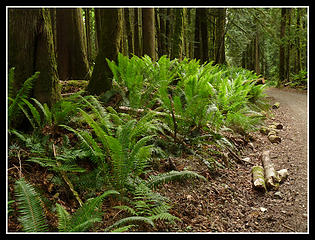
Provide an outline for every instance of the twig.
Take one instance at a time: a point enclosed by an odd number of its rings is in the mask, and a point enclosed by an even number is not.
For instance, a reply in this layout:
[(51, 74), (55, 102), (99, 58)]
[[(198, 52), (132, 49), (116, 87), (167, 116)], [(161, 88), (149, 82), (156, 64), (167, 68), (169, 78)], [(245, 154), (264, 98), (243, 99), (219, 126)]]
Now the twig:
[(290, 227), (285, 225), (286, 224), (282, 224), (282, 226), (294, 232), (296, 231), (294, 229)]
[[(80, 199), (79, 195), (74, 188), (73, 185), (67, 176), (64, 171), (60, 171), (63, 179), (67, 184), (70, 189), (77, 200), (79, 203), (81, 207), (83, 204), (82, 200)], [(55, 145), (54, 144), (52, 145), (54, 157), (56, 158), (57, 154), (56, 153)], [(60, 162), (56, 161), (58, 167), (59, 166), (61, 165)]]
[(19, 164), (19, 178), (22, 178), (22, 171), (21, 162), (20, 155), (20, 151), (18, 151), (17, 156), (18, 154)]

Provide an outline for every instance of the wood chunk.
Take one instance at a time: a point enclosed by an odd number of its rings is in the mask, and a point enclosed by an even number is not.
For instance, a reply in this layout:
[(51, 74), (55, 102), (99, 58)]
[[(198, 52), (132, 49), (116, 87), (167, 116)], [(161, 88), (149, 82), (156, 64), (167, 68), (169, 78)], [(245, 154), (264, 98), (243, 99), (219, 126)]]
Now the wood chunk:
[(251, 171), (252, 171), (253, 184), (255, 189), (266, 191), (265, 179), (264, 175), (264, 171), (263, 167), (259, 166), (253, 166)]
[(278, 174), (275, 170), (270, 158), (270, 151), (268, 150), (264, 151), (263, 151), (261, 159), (262, 159), (262, 163), (264, 168), (265, 178), (265, 182), (266, 186), (268, 189), (277, 190), (279, 187), (279, 181)]

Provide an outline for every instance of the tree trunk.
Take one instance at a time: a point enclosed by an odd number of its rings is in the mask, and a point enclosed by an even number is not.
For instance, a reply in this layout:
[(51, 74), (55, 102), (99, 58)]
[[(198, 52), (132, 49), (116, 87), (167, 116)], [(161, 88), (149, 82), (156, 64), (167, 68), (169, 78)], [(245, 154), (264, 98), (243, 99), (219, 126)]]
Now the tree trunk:
[(260, 73), (260, 68), (259, 53), (259, 37), (258, 26), (256, 26), (256, 30), (255, 43), (255, 71), (258, 76)]
[(139, 10), (138, 8), (134, 8), (134, 26), (133, 24), (134, 28), (134, 54), (138, 56), (141, 56), (140, 46), (139, 29)]
[(167, 55), (167, 51), (166, 46), (167, 46), (166, 41), (166, 20), (165, 22), (166, 17), (167, 9), (164, 8), (160, 8), (159, 11), (160, 29), (160, 45), (159, 52), (161, 56), (166, 55)]
[(286, 17), (286, 8), (282, 8), (281, 11), (281, 17), (280, 36), (280, 41), (281, 39), (279, 54), (279, 78), (278, 87), (282, 85), (285, 79), (285, 54), (284, 39), (285, 35)]
[(225, 25), (226, 9), (224, 8), (221, 8), (217, 9), (216, 27), (215, 36), (215, 60), (214, 64), (224, 64), (225, 62), (225, 42), (224, 38), (225, 32)]
[(201, 9), (199, 8), (196, 9), (195, 20), (195, 28), (194, 49), (194, 57), (197, 61), (198, 60), (201, 58), (201, 49), (200, 32), (200, 21)]
[(86, 8), (84, 9), (85, 13), (85, 22), (86, 36), (87, 56), (89, 64), (93, 63), (92, 62), (92, 56), (91, 35), (91, 22), (90, 9), (88, 8)]
[(153, 61), (155, 60), (155, 38), (154, 19), (154, 9), (152, 8), (143, 8), (142, 11), (142, 21), (143, 29), (142, 27), (143, 51), (143, 55), (147, 55), (150, 56)]
[(99, 50), (97, 55), (94, 69), (92, 75), (91, 79), (88, 84), (87, 89), (88, 93), (99, 95), (111, 89), (112, 85), (112, 79), (113, 75), (107, 63), (106, 58), (112, 61), (117, 61), (118, 54), (119, 50), (119, 46), (121, 34), (121, 20), (122, 22), (121, 14), (121, 10), (116, 8), (105, 8), (103, 9), (99, 9), (100, 19), (101, 24), (102, 28), (99, 36), (100, 41)]
[(297, 10), (297, 18), (296, 22), (297, 30), (296, 45), (296, 67), (295, 72), (296, 74), (300, 72), (301, 68), (301, 44), (299, 34), (301, 27), (301, 20), (300, 22), (301, 16), (301, 10), (299, 7)]
[(171, 29), (171, 17), (172, 13), (171, 8), (167, 8), (166, 15), (166, 34), (165, 38), (166, 37), (165, 41), (166, 45), (166, 55), (170, 56), (170, 51)]
[(183, 14), (183, 9), (177, 8), (174, 10), (175, 19), (174, 28), (172, 39), (171, 55), (171, 59), (177, 58), (181, 60), (182, 58), (182, 34), (183, 24), (182, 20)]
[(96, 41), (95, 42), (96, 47), (96, 51), (97, 53), (100, 45), (101, 33), (102, 26), (101, 25), (100, 9), (99, 8), (95, 8), (94, 10), (95, 22)]
[[(286, 50), (287, 50), (286, 59), (286, 72), (285, 74), (287, 82), (291, 81), (289, 80), (290, 76), (290, 47), (291, 49), (290, 38), (287, 43)], [(287, 36), (290, 36), (290, 32), (291, 18), (291, 9), (288, 8), (287, 11)]]
[(32, 96), (42, 103), (46, 103), (50, 106), (56, 102), (61, 98), (58, 78), (57, 67), (54, 50), (50, 13), (48, 9), (43, 8), (29, 9), (25, 9), (19, 8), (17, 9), (9, 8), (9, 25), (8, 29), (9, 35), (9, 45), (8, 49), (9, 61), (9, 68), (15, 67), (14, 90), (18, 91), (26, 79), (38, 71), (41, 73), (35, 83)]
[(58, 70), (59, 76), (61, 80), (76, 79), (89, 79), (89, 68), (84, 40), (84, 31), (82, 15), (80, 8), (74, 9), (69, 8), (65, 9), (57, 8), (56, 12), (57, 30), (57, 34)]
[(200, 11), (200, 22), (201, 40), (201, 50), (202, 48), (201, 55), (201, 62), (204, 63), (207, 61), (209, 61), (209, 54), (208, 35), (208, 31), (207, 20), (208, 16), (207, 15), (207, 10), (209, 10), (205, 8), (201, 8)]
[(128, 56), (131, 52), (133, 54), (134, 52), (133, 41), (131, 29), (130, 15), (130, 11), (129, 8), (125, 8), (124, 11), (124, 19), (126, 31), (128, 46), (128, 54), (129, 52)]

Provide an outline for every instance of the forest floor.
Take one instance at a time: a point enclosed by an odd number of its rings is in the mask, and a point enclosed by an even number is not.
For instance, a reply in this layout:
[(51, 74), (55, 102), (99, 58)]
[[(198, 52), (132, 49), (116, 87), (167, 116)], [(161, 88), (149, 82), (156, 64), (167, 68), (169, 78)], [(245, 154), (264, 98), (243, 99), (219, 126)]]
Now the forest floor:
[[(193, 185), (178, 183), (168, 184), (160, 191), (173, 201), (173, 214), (184, 220), (174, 229), (170, 229), (170, 231), (205, 232), (308, 232), (308, 172), (307, 143), (307, 96), (305, 91), (270, 88), (266, 92), (271, 103), (280, 102), (280, 108), (272, 110), (265, 122), (265, 126), (274, 122), (282, 123), (283, 127), (278, 134), (282, 139), (281, 143), (271, 143), (266, 136), (259, 132), (252, 133), (253, 148), (248, 144), (241, 149), (243, 157), (249, 157), (254, 165), (262, 165), (259, 155), (265, 150), (270, 150), (271, 158), (276, 170), (287, 169), (289, 173), (287, 180), (283, 183), (277, 191), (270, 191), (264, 194), (253, 189), (251, 173), (251, 164), (243, 165), (237, 164), (229, 168), (219, 170), (215, 176), (209, 176), (209, 182), (199, 182)], [(190, 170), (194, 170), (202, 174), (207, 169), (192, 158), (177, 159), (178, 164), (184, 164), (190, 166)]]
[[(194, 171), (208, 178), (207, 182), (201, 180), (180, 182), (173, 182), (162, 185), (157, 189), (160, 194), (167, 197), (171, 200), (172, 208), (169, 212), (183, 220), (174, 224), (157, 224), (157, 229), (147, 229), (143, 231), (192, 232), (308, 232), (308, 164), (307, 149), (308, 145), (307, 124), (307, 95), (305, 91), (269, 88), (266, 92), (271, 103), (280, 102), (280, 107), (276, 109), (271, 109), (265, 122), (265, 126), (275, 122), (281, 123), (283, 127), (278, 133), (282, 141), (278, 143), (271, 143), (266, 136), (258, 131), (250, 134), (250, 140), (240, 137), (234, 137), (234, 142), (237, 142), (242, 158), (249, 157), (251, 163), (241, 164), (232, 162), (228, 168), (218, 169), (212, 173), (195, 157), (189, 154), (171, 158), (178, 171), (185, 169)], [(272, 159), (276, 170), (287, 169), (290, 174), (277, 191), (270, 191), (263, 193), (253, 189), (251, 171), (252, 165), (262, 165), (260, 155), (265, 150), (270, 150)], [(118, 204), (106, 201), (103, 206), (106, 212), (102, 223), (98, 224), (94, 230), (102, 229), (118, 220), (122, 215), (118, 209), (110, 208)], [(9, 221), (9, 232), (21, 231), (21, 227), (16, 220), (16, 216), (10, 216)], [(35, 179), (42, 169), (32, 168), (29, 173), (30, 179)], [(167, 161), (162, 163), (159, 172), (164, 171), (163, 167), (167, 166)], [(18, 178), (17, 172), (11, 171), (12, 178)], [(56, 217), (51, 217), (51, 221), (56, 224)], [(14, 188), (10, 183), (10, 193)]]

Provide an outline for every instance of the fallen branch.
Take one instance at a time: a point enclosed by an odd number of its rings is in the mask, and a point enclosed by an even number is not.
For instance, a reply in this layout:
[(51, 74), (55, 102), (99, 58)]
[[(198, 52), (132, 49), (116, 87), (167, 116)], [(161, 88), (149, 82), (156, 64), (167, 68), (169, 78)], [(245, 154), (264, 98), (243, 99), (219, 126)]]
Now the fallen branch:
[[(79, 195), (74, 188), (73, 185), (67, 176), (64, 171), (60, 171), (63, 179), (67, 184), (73, 194), (79, 203), (81, 207), (83, 204), (83, 203), (79, 196)], [(55, 145), (54, 144), (52, 145), (54, 157), (56, 158), (57, 155), (56, 154)], [(57, 166), (60, 166), (61, 165), (60, 162), (56, 161)]]
[(279, 188), (279, 181), (278, 174), (275, 170), (273, 165), (270, 159), (270, 151), (268, 150), (264, 151), (263, 152), (261, 158), (264, 169), (265, 175), (265, 183), (267, 188), (275, 190)]

